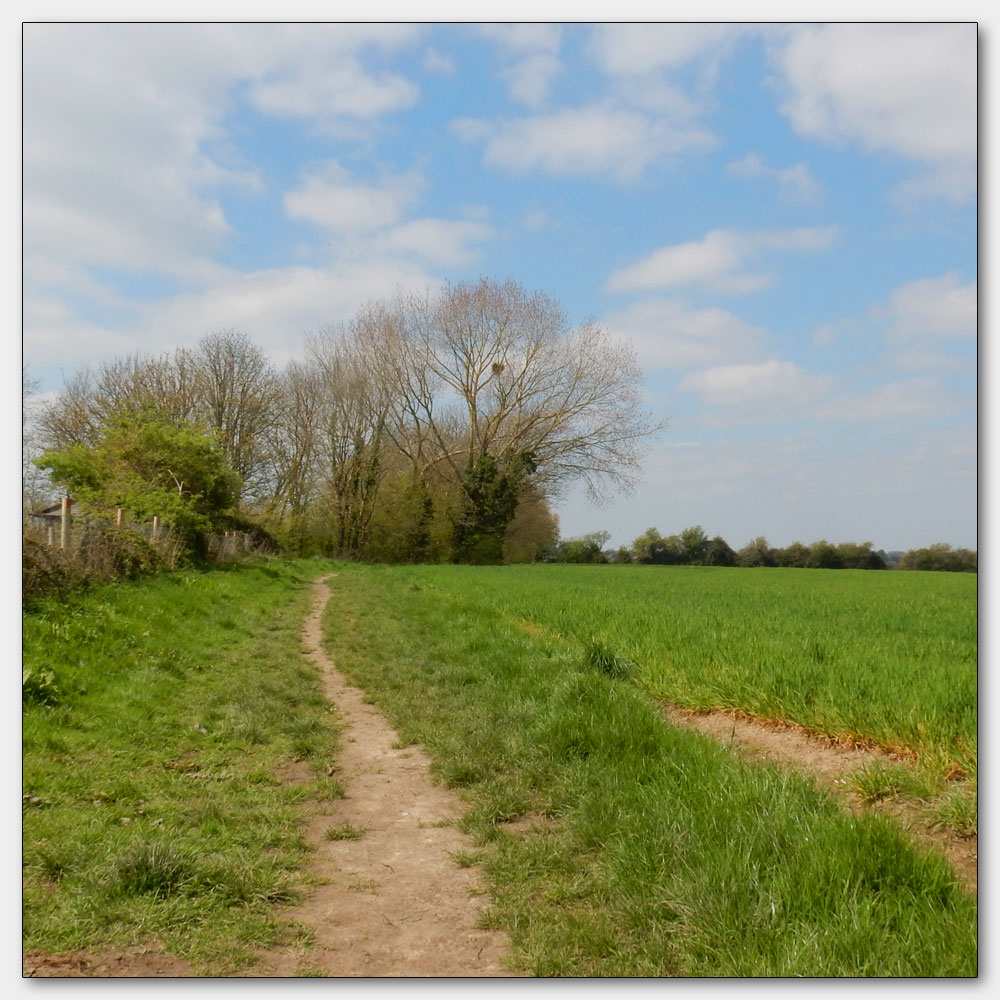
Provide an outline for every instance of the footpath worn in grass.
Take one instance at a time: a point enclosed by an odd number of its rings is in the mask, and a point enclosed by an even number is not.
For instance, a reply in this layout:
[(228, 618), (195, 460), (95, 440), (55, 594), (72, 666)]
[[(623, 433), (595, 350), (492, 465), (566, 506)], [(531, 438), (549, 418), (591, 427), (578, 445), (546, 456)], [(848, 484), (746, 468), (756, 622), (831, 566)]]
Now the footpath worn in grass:
[[(23, 718), (24, 948), (56, 953), (147, 945), (191, 961), (199, 971), (222, 974), (249, 966), (254, 950), (289, 932), (275, 918), (276, 904), (290, 900), (306, 848), (301, 836), (301, 806), (308, 796), (340, 794), (339, 784), (322, 773), (336, 740), (336, 726), (314, 670), (300, 657), (300, 633), (309, 598), (308, 582), (327, 567), (326, 563), (276, 561), (211, 572), (176, 572), (36, 606), (24, 616), (25, 705)], [(279, 772), (295, 760), (315, 765), (313, 784), (286, 785)]]
[[(470, 805), (465, 824), (481, 846), (466, 861), (484, 864), (494, 901), (488, 919), (509, 931), (524, 969), (532, 974), (587, 976), (974, 976), (977, 969), (976, 902), (958, 886), (943, 859), (916, 848), (879, 817), (850, 817), (808, 780), (770, 766), (741, 764), (711, 740), (666, 725), (632, 675), (631, 656), (565, 640), (517, 619), (539, 620), (529, 600), (512, 613), (501, 571), (439, 568), (341, 567), (326, 614), (326, 645), (340, 668), (368, 691), (405, 738), (427, 747), (442, 778), (463, 791)], [(612, 599), (589, 623), (603, 629), (619, 600)]]

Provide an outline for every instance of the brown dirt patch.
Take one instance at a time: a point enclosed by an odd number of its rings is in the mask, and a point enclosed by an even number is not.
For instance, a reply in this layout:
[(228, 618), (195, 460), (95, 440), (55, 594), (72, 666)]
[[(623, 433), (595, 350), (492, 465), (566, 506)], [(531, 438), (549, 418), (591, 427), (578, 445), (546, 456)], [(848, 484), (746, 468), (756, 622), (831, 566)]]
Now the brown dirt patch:
[(59, 955), (52, 955), (39, 951), (27, 951), (22, 957), (22, 976), (30, 978), (89, 978), (94, 977), (135, 978), (164, 978), (189, 977), (194, 975), (189, 963), (181, 959), (161, 953), (137, 948), (125, 951), (95, 956), (79, 952), (70, 952)]
[[(510, 975), (502, 963), (508, 947), (505, 935), (478, 927), (483, 905), (478, 871), (457, 866), (452, 855), (473, 846), (454, 824), (462, 813), (462, 802), (452, 791), (431, 782), (428, 757), (418, 746), (398, 747), (398, 735), (362, 694), (342, 677), (322, 650), (321, 618), (330, 594), (325, 577), (314, 582), (314, 605), (302, 631), (305, 654), (321, 671), (325, 694), (339, 711), (343, 728), (336, 773), (346, 790), (346, 798), (316, 804), (305, 835), (315, 850), (310, 871), (320, 882), (300, 905), (287, 909), (285, 916), (311, 929), (313, 948), (282, 947), (263, 955), (253, 975), (274, 976), (317, 974), (340, 977), (501, 977)], [(356, 839), (329, 839), (329, 830), (349, 830)]]
[(853, 811), (871, 810), (893, 818), (911, 838), (944, 854), (959, 881), (970, 890), (976, 892), (978, 877), (978, 838), (974, 836), (965, 838), (945, 831), (931, 829), (917, 805), (901, 800), (889, 800), (867, 803), (849, 787), (848, 776), (877, 761), (890, 761), (894, 764), (907, 764), (899, 755), (874, 749), (839, 744), (796, 727), (764, 722), (735, 713), (718, 712), (695, 712), (661, 702), (658, 706), (672, 723), (699, 731), (728, 746), (743, 759), (769, 762), (794, 768), (812, 777), (818, 785), (834, 793)]

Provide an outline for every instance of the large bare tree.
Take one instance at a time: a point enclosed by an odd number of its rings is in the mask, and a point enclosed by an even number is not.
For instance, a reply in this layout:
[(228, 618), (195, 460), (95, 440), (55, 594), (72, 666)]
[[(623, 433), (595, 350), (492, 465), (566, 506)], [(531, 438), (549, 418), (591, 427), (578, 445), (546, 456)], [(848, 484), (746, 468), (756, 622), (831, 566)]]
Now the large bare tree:
[(367, 342), (366, 354), (391, 396), (395, 440), (423, 474), (432, 466), (446, 467), (463, 500), (453, 518), (459, 558), (498, 559), (504, 532), (528, 486), (552, 496), (573, 483), (582, 483), (593, 499), (606, 499), (611, 491), (631, 488), (639, 471), (641, 443), (658, 427), (641, 406), (642, 374), (631, 347), (610, 337), (593, 322), (571, 328), (561, 307), (543, 292), (529, 292), (513, 281), (448, 284), (435, 296), (399, 296), (390, 304), (366, 308), (360, 336)]

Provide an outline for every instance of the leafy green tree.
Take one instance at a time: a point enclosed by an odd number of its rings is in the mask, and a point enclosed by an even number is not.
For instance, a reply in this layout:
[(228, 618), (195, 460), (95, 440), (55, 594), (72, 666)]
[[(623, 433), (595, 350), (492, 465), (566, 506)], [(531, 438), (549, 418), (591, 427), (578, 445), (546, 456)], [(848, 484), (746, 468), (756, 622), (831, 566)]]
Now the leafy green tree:
[(787, 548), (774, 550), (774, 557), (778, 566), (796, 568), (807, 568), (810, 564), (810, 548), (799, 542), (793, 542)]
[(873, 549), (871, 542), (857, 543), (845, 542), (837, 545), (837, 550), (841, 557), (843, 568), (856, 569), (883, 569), (887, 566), (882, 559)]
[(664, 550), (663, 545), (664, 541), (657, 528), (651, 527), (633, 541), (631, 548), (632, 561), (641, 564), (649, 564), (661, 561)]
[(157, 516), (164, 525), (170, 527), (193, 549), (202, 550), (206, 533), (231, 517), (239, 489), (239, 478), (229, 465), (215, 439), (200, 426), (183, 420), (170, 421), (149, 409), (116, 414), (101, 428), (95, 445), (72, 444), (60, 450), (48, 450), (35, 461), (39, 467), (48, 470), (53, 481), (67, 490), (88, 514), (111, 517), (117, 508), (123, 508), (131, 520), (144, 523)]
[(844, 556), (833, 544), (826, 540), (821, 540), (813, 543), (810, 547), (810, 566), (814, 568), (835, 569), (844, 568)]
[(463, 482), (462, 504), (454, 528), (455, 561), (464, 563), (481, 564), (502, 562), (505, 532), (512, 521), (525, 488), (524, 484), (537, 468), (532, 453), (524, 452), (498, 461), (488, 453), (481, 453), (468, 463)]
[(705, 546), (704, 561), (705, 565), (724, 566), (736, 566), (736, 554), (724, 539), (719, 536), (715, 536)]
[(899, 569), (932, 571), (977, 572), (978, 564), (977, 552), (966, 549), (953, 549), (946, 543), (934, 543), (930, 547), (910, 550), (904, 553), (899, 562)]
[(774, 553), (763, 536), (758, 536), (737, 552), (737, 565), (744, 567), (772, 567), (776, 565)]
[(698, 564), (703, 563), (709, 542), (708, 538), (701, 526), (697, 525), (688, 528), (681, 532), (680, 539), (681, 555), (683, 563), (692, 564)]
[(554, 561), (560, 562), (581, 564), (586, 563), (607, 563), (608, 559), (604, 553), (603, 549), (611, 535), (605, 531), (599, 531), (587, 534), (581, 537), (561, 540), (556, 547)]

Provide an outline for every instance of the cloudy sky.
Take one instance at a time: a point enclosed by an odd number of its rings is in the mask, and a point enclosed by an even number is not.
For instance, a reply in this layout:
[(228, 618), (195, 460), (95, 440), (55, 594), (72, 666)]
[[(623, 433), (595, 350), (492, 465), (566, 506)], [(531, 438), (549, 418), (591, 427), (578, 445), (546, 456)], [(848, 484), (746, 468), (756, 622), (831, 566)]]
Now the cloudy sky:
[(776, 545), (819, 539), (869, 541), (888, 551), (943, 541), (976, 548), (977, 146), (977, 27), (973, 24), (717, 24), (147, 24), (28, 23), (23, 30), (23, 356), (48, 393), (79, 368), (117, 356), (194, 344), (208, 331), (235, 328), (251, 336), (279, 367), (300, 353), (305, 333), (351, 316), (368, 299), (478, 276), (513, 279), (559, 299), (574, 324), (592, 318), (633, 343), (647, 374), (648, 405), (670, 425), (650, 447), (643, 485), (600, 509), (572, 496), (559, 510), (563, 536), (604, 529), (621, 545), (652, 525), (669, 534), (696, 523), (738, 547), (760, 534)]

